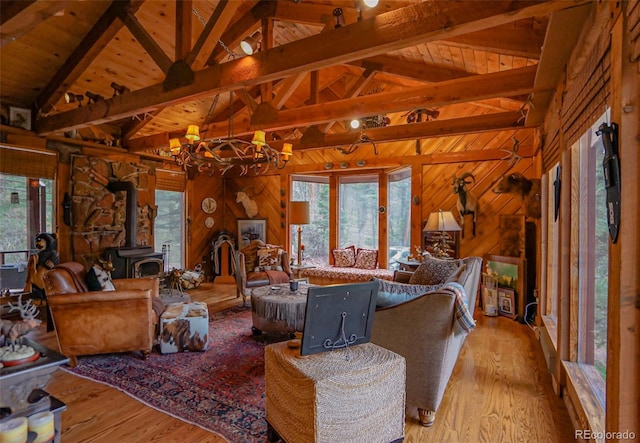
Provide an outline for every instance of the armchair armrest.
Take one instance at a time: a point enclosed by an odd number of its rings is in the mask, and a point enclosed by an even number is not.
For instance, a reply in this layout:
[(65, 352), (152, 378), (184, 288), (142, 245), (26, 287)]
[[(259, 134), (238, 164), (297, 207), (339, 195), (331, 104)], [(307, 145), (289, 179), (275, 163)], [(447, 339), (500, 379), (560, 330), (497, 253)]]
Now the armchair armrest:
[(414, 272), (411, 271), (395, 270), (394, 273), (393, 277), (393, 281), (403, 283), (409, 283), (409, 281)]
[(147, 289), (133, 289), (129, 290), (107, 291), (96, 291), (81, 293), (61, 294), (57, 294), (50, 296), (48, 301), (50, 305), (57, 306), (86, 303), (91, 304), (97, 309), (96, 303), (109, 302), (121, 302), (129, 300), (141, 300), (148, 299), (151, 307), (152, 290)]
[(156, 277), (148, 277), (144, 278), (118, 279), (113, 280), (114, 285), (117, 291), (128, 290), (143, 290), (147, 289), (151, 291), (151, 295), (157, 297), (159, 294), (159, 279)]

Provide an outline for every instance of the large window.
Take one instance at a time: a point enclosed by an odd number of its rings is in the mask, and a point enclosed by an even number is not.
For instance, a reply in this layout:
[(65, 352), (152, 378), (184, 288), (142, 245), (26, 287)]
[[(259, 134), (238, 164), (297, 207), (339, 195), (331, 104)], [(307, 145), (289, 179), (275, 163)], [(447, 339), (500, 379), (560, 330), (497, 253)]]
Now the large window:
[(154, 246), (155, 250), (165, 252), (165, 261), (164, 266), (166, 271), (174, 268), (179, 269), (183, 269), (185, 263), (184, 256), (184, 212), (183, 193), (173, 191), (155, 190), (155, 200), (158, 211), (154, 224)]
[[(578, 273), (578, 284), (577, 299), (578, 303), (577, 362), (592, 367), (598, 372), (590, 372), (592, 384), (597, 386), (599, 377), (606, 381), (608, 284), (608, 251), (609, 237), (607, 221), (606, 197), (602, 167), (603, 151), (596, 132), (601, 123), (608, 119), (605, 113), (572, 147), (572, 172), (574, 183), (572, 201), (576, 203), (572, 211), (572, 225), (579, 228), (572, 231), (572, 235), (576, 235), (577, 253)], [(604, 389), (598, 390), (604, 396)]]
[[(309, 201), (310, 224), (302, 226), (302, 241), (304, 245), (303, 261), (306, 265), (322, 265), (329, 262), (329, 182), (327, 177), (295, 176), (292, 181), (292, 201)], [(297, 226), (292, 225), (290, 235), (291, 241), (290, 250), (293, 258), (297, 256)]]
[(53, 204), (54, 184), (53, 180), (12, 175), (0, 173), (0, 220), (0, 249), (1, 253), (0, 262), (5, 263), (17, 263), (26, 261), (29, 249), (34, 249), (34, 239), (40, 232), (55, 232), (53, 221)]
[(339, 177), (339, 203), (338, 207), (339, 219), (339, 247), (354, 245), (358, 248), (378, 249), (378, 215), (379, 201), (378, 176), (365, 175), (359, 176)]
[(387, 213), (388, 233), (388, 245), (389, 269), (398, 269), (397, 259), (406, 257), (410, 251), (411, 229), (411, 169), (407, 168), (390, 174), (388, 180), (388, 208)]

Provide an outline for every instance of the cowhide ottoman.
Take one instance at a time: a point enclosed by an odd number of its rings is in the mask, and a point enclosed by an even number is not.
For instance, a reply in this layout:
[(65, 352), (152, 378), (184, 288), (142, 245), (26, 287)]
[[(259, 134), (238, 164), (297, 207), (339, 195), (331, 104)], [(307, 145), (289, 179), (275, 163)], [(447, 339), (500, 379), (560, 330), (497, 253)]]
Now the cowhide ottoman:
[(189, 302), (187, 303), (174, 303), (167, 306), (160, 317), (160, 352), (164, 354), (187, 351), (203, 351), (207, 349), (208, 345), (208, 313), (207, 304), (200, 302)]

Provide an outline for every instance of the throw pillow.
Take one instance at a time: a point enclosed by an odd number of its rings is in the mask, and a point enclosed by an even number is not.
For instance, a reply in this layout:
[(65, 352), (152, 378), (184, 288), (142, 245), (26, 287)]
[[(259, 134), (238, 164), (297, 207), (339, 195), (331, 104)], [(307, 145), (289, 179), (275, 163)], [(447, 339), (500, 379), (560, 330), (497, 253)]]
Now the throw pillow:
[(366, 249), (362, 248), (358, 248), (356, 256), (355, 264), (355, 268), (366, 269), (376, 269), (378, 261), (378, 250)]
[(343, 249), (336, 249), (332, 250), (332, 254), (334, 259), (334, 266), (339, 267), (353, 267), (355, 264), (355, 247), (353, 245)]
[(432, 257), (425, 257), (422, 263), (418, 267), (408, 282), (412, 284), (432, 285), (443, 284), (448, 278), (459, 266), (459, 260), (445, 260)]
[(376, 307), (381, 308), (395, 305), (422, 295), (428, 292), (439, 289), (442, 285), (413, 285), (395, 282), (374, 278), (373, 280), (378, 281), (379, 287), (376, 302)]
[(257, 253), (258, 261), (256, 271), (260, 272), (268, 270), (278, 270), (282, 271), (281, 260), (282, 249), (278, 247), (266, 247), (262, 248), (259, 248)]
[(90, 291), (115, 291), (116, 289), (110, 278), (109, 274), (97, 265), (93, 265), (91, 269), (87, 273), (86, 280), (87, 286)]

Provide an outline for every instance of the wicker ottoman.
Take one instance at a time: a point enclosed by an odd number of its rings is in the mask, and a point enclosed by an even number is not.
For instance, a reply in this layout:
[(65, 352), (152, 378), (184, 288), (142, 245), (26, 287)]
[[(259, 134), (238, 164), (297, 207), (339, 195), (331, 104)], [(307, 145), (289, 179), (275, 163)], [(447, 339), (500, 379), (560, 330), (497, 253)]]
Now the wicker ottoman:
[[(347, 350), (338, 350), (299, 358), (299, 349), (289, 349), (286, 342), (269, 345), (265, 349), (266, 417), (269, 427), (269, 440), (273, 441), (279, 437), (288, 443), (308, 442), (375, 443), (399, 442), (403, 440), (405, 404), (405, 358), (371, 343), (351, 347)], [(349, 360), (345, 359), (349, 352)]]
[(188, 351), (203, 351), (207, 349), (208, 345), (208, 309), (206, 304), (201, 302), (189, 302), (185, 303), (175, 303), (167, 305), (164, 311), (160, 317), (160, 350), (162, 354)]

